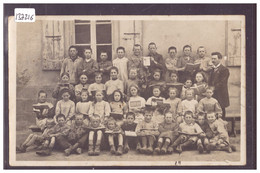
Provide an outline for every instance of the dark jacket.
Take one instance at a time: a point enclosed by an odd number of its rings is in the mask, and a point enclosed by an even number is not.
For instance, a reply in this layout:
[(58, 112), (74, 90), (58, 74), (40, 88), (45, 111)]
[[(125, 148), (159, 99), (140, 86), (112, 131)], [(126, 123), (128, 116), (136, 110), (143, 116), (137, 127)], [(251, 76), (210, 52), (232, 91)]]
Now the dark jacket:
[(210, 86), (214, 86), (215, 88), (214, 92), (213, 97), (218, 100), (219, 104), (220, 104), (221, 108), (225, 108), (229, 106), (230, 104), (229, 100), (228, 85), (228, 79), (230, 74), (228, 68), (225, 67), (221, 64), (216, 70), (212, 69), (210, 72), (209, 80), (209, 84)]

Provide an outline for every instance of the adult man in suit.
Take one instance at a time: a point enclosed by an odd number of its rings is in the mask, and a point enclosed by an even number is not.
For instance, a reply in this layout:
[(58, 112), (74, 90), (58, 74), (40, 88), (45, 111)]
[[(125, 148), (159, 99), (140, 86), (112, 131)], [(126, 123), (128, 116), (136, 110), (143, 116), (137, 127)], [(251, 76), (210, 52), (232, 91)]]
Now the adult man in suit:
[(225, 108), (229, 106), (230, 104), (229, 100), (228, 87), (228, 79), (230, 74), (228, 68), (227, 68), (221, 64), (222, 55), (218, 52), (213, 52), (211, 55), (211, 59), (213, 66), (212, 70), (210, 72), (209, 80), (209, 84), (210, 86), (214, 86), (215, 90), (214, 91), (213, 97), (218, 100), (219, 103), (222, 109), (222, 118), (225, 119)]

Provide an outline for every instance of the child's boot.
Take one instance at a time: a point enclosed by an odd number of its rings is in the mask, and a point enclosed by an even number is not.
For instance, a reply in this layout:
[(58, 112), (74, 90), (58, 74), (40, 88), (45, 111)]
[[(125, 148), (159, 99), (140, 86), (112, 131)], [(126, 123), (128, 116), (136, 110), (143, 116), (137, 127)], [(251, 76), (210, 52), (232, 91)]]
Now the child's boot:
[(233, 152), (236, 151), (236, 147), (234, 145), (230, 145), (231, 148)]
[(110, 147), (110, 152), (111, 154), (115, 154), (116, 153), (115, 148), (114, 144), (113, 146), (112, 144)]
[(73, 146), (70, 146), (70, 147), (64, 150), (65, 154), (65, 156), (69, 156), (71, 153), (73, 149)]
[(227, 146), (220, 146), (220, 149), (225, 151), (229, 153), (232, 153), (232, 147), (231, 149), (230, 145), (225, 145)]
[(16, 147), (16, 151), (22, 152), (22, 153), (26, 152), (26, 147), (23, 145), (18, 146), (20, 147)]
[(130, 149), (128, 144), (124, 146), (123, 151), (124, 153), (128, 153), (128, 152)]
[(184, 149), (185, 149), (192, 145), (193, 143), (193, 141), (189, 140), (187, 141), (182, 144), (181, 143), (181, 148)]
[[(173, 143), (171, 147), (172, 147), (172, 148), (177, 150), (177, 146), (181, 144), (182, 139), (179, 137), (173, 142)], [(171, 149), (170, 148), (170, 150), (171, 150)]]
[(172, 154), (174, 149), (173, 150), (173, 146), (169, 146), (167, 150), (168, 155), (169, 154)]
[(136, 151), (140, 153), (141, 151), (141, 146), (140, 142), (138, 142), (136, 147)]
[(146, 152), (147, 148), (147, 138), (146, 137), (142, 137), (142, 148), (140, 149), (140, 153), (144, 154)]
[(153, 148), (154, 140), (153, 136), (149, 136), (148, 140), (149, 138), (149, 145), (146, 151), (148, 155), (149, 154), (153, 154)]
[(76, 151), (77, 154), (81, 154), (82, 152), (82, 148), (77, 148)]
[(182, 145), (181, 144), (176, 147), (176, 152), (180, 153), (178, 154), (182, 153)]
[(205, 144), (205, 149), (207, 153), (210, 153), (211, 152), (210, 145), (209, 144)]
[(72, 152), (76, 150), (78, 148), (79, 144), (80, 143), (75, 143), (72, 147)]
[(89, 156), (93, 156), (94, 154), (94, 146), (93, 145), (89, 145), (88, 150), (88, 154)]
[(167, 141), (166, 140), (161, 150), (161, 154), (166, 154), (167, 150), (168, 147), (170, 143)]
[(48, 148), (45, 153), (46, 157), (47, 156), (51, 155), (52, 149), (53, 148)]
[(157, 146), (154, 151), (155, 151), (156, 154), (159, 154), (162, 146), (162, 144), (163, 143), (159, 142), (158, 141)]
[(204, 148), (202, 144), (200, 144), (202, 143), (198, 144), (197, 148), (200, 154), (202, 154), (204, 150)]
[(123, 149), (122, 145), (119, 145), (117, 150), (116, 155), (122, 155), (123, 151)]
[(96, 145), (94, 151), (94, 155), (97, 156), (100, 154), (100, 145)]

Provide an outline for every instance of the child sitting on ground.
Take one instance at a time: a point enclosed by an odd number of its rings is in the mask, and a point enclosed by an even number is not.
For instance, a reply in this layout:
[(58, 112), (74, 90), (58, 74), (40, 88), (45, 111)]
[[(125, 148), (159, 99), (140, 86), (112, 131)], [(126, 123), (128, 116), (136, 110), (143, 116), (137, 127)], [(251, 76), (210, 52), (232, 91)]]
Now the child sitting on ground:
[(145, 104), (146, 102), (144, 98), (139, 96), (139, 94), (138, 96), (139, 88), (137, 85), (133, 85), (129, 87), (130, 93), (130, 97), (128, 103), (128, 108), (129, 112), (134, 112), (135, 114), (135, 122), (138, 123), (144, 119), (143, 115), (143, 111), (141, 111), (145, 108)]
[(185, 95), (187, 89), (190, 89), (192, 85), (192, 80), (189, 78), (187, 78), (182, 88), (180, 97), (183, 101), (186, 97), (186, 93)]
[(160, 123), (164, 121), (164, 119), (163, 110), (160, 111), (160, 109), (163, 109), (163, 106), (162, 106), (165, 102), (165, 98), (164, 98), (160, 96), (161, 94), (160, 86), (154, 86), (152, 90), (153, 94), (153, 96), (149, 98), (148, 99), (146, 103), (146, 105), (148, 105), (152, 106), (155, 110), (153, 114), (153, 120), (156, 122)]
[(89, 86), (88, 82), (87, 84), (88, 80), (88, 77), (86, 73), (82, 73), (81, 75), (80, 73), (80, 79), (79, 77), (80, 83), (75, 86), (75, 92), (76, 100), (76, 104), (79, 100), (80, 102), (81, 96), (81, 92), (83, 89), (88, 90)]
[(111, 110), (111, 114), (118, 114), (123, 116), (113, 117), (116, 121), (118, 126), (121, 126), (123, 123), (123, 119), (125, 116), (128, 110), (127, 104), (123, 101), (123, 95), (120, 90), (115, 90), (112, 95), (113, 95), (113, 98), (111, 102), (110, 103)]
[[(53, 127), (52, 133), (49, 135), (51, 138), (55, 137), (56, 145), (57, 143), (57, 148), (64, 150), (66, 156), (70, 154), (70, 153), (66, 152), (71, 148), (69, 147), (72, 147), (70, 143), (68, 142), (67, 137), (70, 130), (70, 125), (69, 127), (66, 123), (66, 119), (65, 115), (61, 114), (58, 114), (56, 117), (57, 124)], [(41, 155), (50, 155), (54, 146), (55, 145), (49, 145), (47, 148), (40, 151), (37, 151), (36, 154)]]
[(199, 111), (198, 116), (197, 122), (198, 124), (204, 132), (205, 133), (205, 137), (203, 134), (201, 137), (200, 136), (197, 142), (197, 146), (199, 153), (203, 153), (206, 150), (207, 153), (210, 153), (209, 140), (210, 139), (212, 139), (214, 135), (213, 132), (209, 126), (208, 122), (206, 120), (205, 114), (204, 112), (200, 112)]
[(63, 88), (69, 89), (69, 90), (71, 94), (71, 100), (75, 101), (75, 97), (74, 92), (75, 90), (73, 85), (69, 83), (70, 79), (70, 77), (68, 73), (65, 72), (61, 74), (61, 80), (55, 88), (52, 94), (52, 97), (56, 99), (55, 106), (57, 102), (62, 99), (62, 95), (61, 90), (65, 89)]
[(178, 138), (173, 142), (172, 146), (178, 153), (182, 153), (183, 149), (187, 149), (193, 147), (196, 143), (198, 139), (198, 136), (202, 136), (206, 134), (202, 131), (202, 130), (199, 125), (194, 122), (193, 116), (193, 112), (191, 111), (186, 111), (184, 115), (184, 122), (182, 122), (179, 126), (179, 132), (180, 134)]
[(73, 117), (75, 117), (75, 121), (73, 121), (71, 125), (69, 134), (68, 135), (68, 139), (70, 143), (72, 146), (67, 152), (69, 154), (75, 151), (77, 154), (81, 154), (82, 152), (82, 148), (86, 146), (86, 142), (88, 137), (87, 129), (87, 125), (85, 125), (83, 121), (84, 121), (84, 115), (82, 114), (77, 114)]
[(60, 114), (66, 115), (65, 116), (65, 121), (69, 126), (71, 123), (71, 119), (75, 112), (75, 103), (72, 101), (70, 99), (71, 94), (69, 89), (64, 88), (61, 92), (62, 100), (58, 101), (56, 106), (55, 115), (55, 119), (57, 120), (56, 116)]
[(212, 139), (209, 139), (209, 144), (211, 149), (222, 150), (226, 151), (230, 153), (234, 150), (235, 152), (235, 150), (234, 146), (231, 146), (229, 142), (229, 138), (226, 125), (227, 125), (227, 122), (219, 119), (216, 119), (216, 114), (214, 113), (207, 113), (207, 119), (209, 126), (213, 132), (214, 136)]
[(89, 110), (91, 106), (92, 102), (88, 101), (89, 100), (88, 97), (88, 91), (86, 89), (82, 89), (81, 94), (81, 101), (79, 101), (76, 105), (76, 114), (83, 114), (84, 116), (84, 120), (82, 121), (86, 124), (84, 125), (88, 125), (89, 121)]
[(175, 88), (170, 87), (169, 90), (169, 97), (166, 101), (166, 103), (170, 104), (170, 107), (169, 112), (171, 112), (173, 116), (173, 121), (179, 124), (181, 123), (182, 119), (182, 108), (181, 99), (176, 97), (177, 94), (178, 96), (178, 90)]
[[(108, 135), (108, 140), (110, 148), (110, 150), (111, 154), (122, 155), (123, 151), (123, 132), (121, 128), (117, 125), (115, 120), (111, 117), (108, 120), (105, 133), (109, 134)], [(118, 143), (117, 147), (115, 144), (115, 139), (117, 139)]]
[(46, 127), (43, 132), (43, 133), (39, 135), (35, 134), (30, 134), (27, 138), (20, 146), (16, 148), (16, 150), (22, 152), (26, 152), (26, 149), (30, 147), (36, 148), (41, 145), (43, 145), (44, 148), (48, 146), (48, 145), (52, 145), (53, 146), (55, 142), (55, 138), (50, 138), (50, 136), (49, 136), (52, 132), (53, 128), (55, 125), (55, 123), (53, 119), (47, 119), (46, 122)]
[[(89, 133), (89, 138), (88, 155), (90, 156), (99, 155), (100, 153), (100, 148), (101, 140), (103, 135), (103, 131), (105, 128), (103, 124), (101, 123), (101, 119), (99, 115), (95, 114), (92, 117), (91, 115), (89, 126), (88, 125)], [(97, 140), (94, 142), (95, 138)]]
[(112, 98), (112, 93), (116, 90), (120, 90), (123, 94), (124, 90), (124, 85), (123, 81), (119, 80), (118, 77), (118, 68), (116, 67), (112, 67), (110, 70), (110, 80), (105, 83), (106, 91), (106, 92), (109, 102)]
[(173, 121), (173, 116), (171, 112), (166, 112), (165, 114), (165, 118), (164, 122), (160, 123), (159, 125), (159, 129), (158, 129), (160, 133), (158, 140), (157, 147), (155, 148), (155, 152), (158, 154), (166, 154), (168, 151), (168, 153), (172, 153), (173, 149), (172, 148), (168, 148), (169, 145), (177, 139), (178, 135), (178, 124), (174, 122)]
[(42, 132), (46, 126), (46, 120), (49, 118), (53, 118), (55, 110), (55, 109), (52, 104), (46, 101), (47, 95), (47, 93), (45, 91), (41, 90), (38, 93), (38, 103), (33, 105), (34, 106), (45, 106), (45, 105), (49, 108), (39, 109), (33, 108), (34, 113), (36, 114), (36, 126), (41, 129)]
[[(133, 136), (127, 136), (126, 132), (135, 132), (137, 124), (137, 123), (134, 122), (135, 118), (135, 114), (132, 112), (128, 112), (126, 115), (126, 120), (122, 126), (121, 127), (125, 134), (124, 137), (124, 146), (123, 150), (125, 154), (126, 153), (130, 150), (129, 143), (129, 141), (133, 140), (130, 138)], [(138, 142), (139, 147), (140, 149), (140, 143)]]
[(110, 116), (111, 110), (109, 103), (103, 100), (104, 96), (103, 92), (101, 91), (96, 91), (95, 95), (95, 99), (92, 103), (90, 107), (89, 114), (90, 117), (94, 115), (95, 114), (99, 115), (101, 120), (101, 123), (104, 124), (105, 124), (108, 117)]
[(159, 135), (158, 126), (157, 122), (156, 122), (152, 120), (153, 114), (153, 110), (150, 108), (146, 108), (145, 111), (144, 116), (144, 120), (141, 122), (137, 124), (136, 131), (137, 137), (138, 135), (141, 139), (141, 143), (142, 147), (140, 150), (141, 153), (146, 154), (152, 154), (153, 152), (153, 145), (156, 139), (156, 135), (157, 137)]

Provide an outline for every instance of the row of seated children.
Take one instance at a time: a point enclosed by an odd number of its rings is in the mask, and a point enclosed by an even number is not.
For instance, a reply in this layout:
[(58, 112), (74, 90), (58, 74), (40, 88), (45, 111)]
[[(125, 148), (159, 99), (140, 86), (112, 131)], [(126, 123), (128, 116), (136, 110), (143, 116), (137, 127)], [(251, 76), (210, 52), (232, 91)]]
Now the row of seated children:
[(149, 105), (156, 108), (155, 112), (156, 114), (155, 118), (160, 122), (163, 120), (163, 111), (168, 107), (174, 116), (174, 120), (181, 117), (188, 110), (192, 111), (195, 115), (198, 112), (216, 112), (221, 118), (222, 112), (221, 107), (216, 99), (212, 98), (213, 92), (214, 89), (210, 87), (206, 88), (205, 97), (198, 102), (194, 97), (194, 89), (185, 89), (185, 99), (183, 100), (177, 97), (179, 90), (173, 87), (169, 87), (167, 94), (168, 100), (161, 96), (161, 86), (153, 86), (152, 90), (153, 96), (149, 97), (147, 101), (139, 95), (140, 91), (139, 87), (134, 84), (129, 87), (129, 96), (126, 102), (124, 100), (124, 94), (119, 90), (115, 90), (111, 95), (110, 101), (104, 101), (105, 95), (101, 90), (95, 91), (94, 97), (93, 101), (89, 101), (90, 96), (88, 90), (84, 89), (81, 92), (81, 99), (75, 106), (75, 103), (69, 99), (71, 95), (69, 89), (64, 89), (60, 91), (62, 99), (57, 102), (55, 111), (55, 115), (62, 114), (66, 115), (66, 120), (69, 124), (72, 116), (76, 113), (80, 113), (89, 116), (96, 114), (100, 115), (102, 118), (107, 119), (111, 113), (125, 115), (129, 111), (136, 113), (136, 121), (142, 120), (143, 116), (140, 114), (140, 110), (146, 106), (144, 105)]
[[(40, 155), (50, 155), (55, 144), (60, 149), (64, 150), (66, 156), (67, 156), (74, 152), (80, 155), (86, 147), (88, 142), (88, 155), (92, 156), (100, 154), (100, 147), (104, 133), (108, 133), (108, 142), (111, 154), (121, 155), (129, 151), (128, 143), (132, 136), (126, 135), (131, 132), (135, 132), (137, 145), (136, 150), (145, 154), (151, 154), (155, 153), (160, 154), (173, 153), (173, 151), (180, 153), (185, 149), (197, 148), (200, 154), (205, 151), (208, 153), (213, 150), (223, 150), (229, 152), (235, 151), (235, 146), (230, 145), (227, 130), (223, 121), (219, 118), (217, 119), (215, 112), (206, 114), (202, 112), (198, 114), (198, 118), (196, 121), (192, 112), (190, 111), (185, 112), (183, 122), (179, 124), (173, 121), (172, 114), (171, 112), (166, 111), (164, 121), (158, 124), (157, 122), (153, 120), (153, 110), (149, 107), (144, 110), (144, 120), (137, 123), (134, 122), (135, 116), (134, 112), (128, 112), (126, 120), (121, 127), (117, 125), (116, 121), (112, 118), (109, 118), (105, 126), (102, 122), (99, 115), (93, 115), (90, 119), (90, 123), (87, 125), (84, 124), (84, 116), (80, 114), (75, 115), (75, 120), (71, 126), (68, 126), (65, 122), (65, 117), (62, 113), (56, 117), (58, 124), (55, 125), (53, 120), (49, 119), (47, 121), (47, 127), (41, 135), (31, 134), (17, 149), (22, 152), (25, 152), (28, 147), (32, 145), (42, 144), (42, 150), (35, 152)], [(115, 137), (119, 143), (115, 146)]]
[[(53, 97), (57, 99), (54, 105), (56, 106), (56, 110), (61, 110), (61, 105), (65, 105), (65, 103), (62, 97), (63, 92), (60, 92), (64, 89), (68, 89), (69, 93), (70, 94), (65, 94), (65, 97), (69, 95), (70, 101), (66, 103), (66, 107), (70, 107), (70, 109), (65, 109), (70, 111), (69, 119), (75, 111), (75, 105), (71, 102), (78, 103), (82, 102), (82, 90), (88, 91), (88, 95), (87, 99), (93, 101), (95, 100), (97, 90), (102, 91), (103, 99), (110, 102), (114, 101), (114, 97), (115, 91), (120, 91), (121, 98), (126, 102), (133, 99), (133, 95), (131, 90), (132, 86), (136, 86), (138, 95), (146, 100), (147, 99), (148, 104), (151, 104), (151, 100), (158, 98), (165, 100), (167, 97), (169, 100), (169, 88), (176, 88), (176, 98), (180, 97), (183, 101), (186, 97), (186, 90), (193, 89), (195, 100), (192, 102), (199, 101), (206, 96), (206, 90), (207, 84), (203, 80), (203, 74), (199, 72), (196, 75), (196, 79), (197, 83), (194, 84), (192, 89), (192, 82), (190, 79), (187, 79), (184, 86), (180, 85), (171, 85), (167, 87), (163, 83), (163, 82), (155, 84), (151, 83), (150, 87), (149, 89), (145, 89), (136, 82), (134, 82), (129, 79), (129, 83), (127, 85), (127, 92), (124, 92), (124, 86), (122, 82), (117, 77), (117, 68), (113, 67), (111, 70), (111, 79), (105, 84), (101, 83), (102, 79), (102, 73), (97, 73), (95, 77), (96, 82), (90, 85), (86, 83), (87, 79), (88, 79), (86, 74), (81, 74), (80, 79), (81, 83), (75, 86), (75, 90), (72, 84), (65, 85), (61, 85), (66, 83), (69, 79), (69, 75), (66, 73), (63, 74), (61, 79), (62, 83), (58, 84), (53, 93)], [(171, 76), (172, 84), (178, 84), (178, 77), (176, 73), (172, 71)], [(159, 81), (160, 73), (155, 72), (154, 78)], [(134, 70), (130, 70), (130, 74), (136, 75), (136, 70), (132, 69)], [(199, 90), (197, 86), (202, 86), (203, 90)], [(155, 93), (159, 89), (159, 95)], [(64, 113), (66, 116), (68, 112)], [(78, 105), (82, 108), (81, 104)], [(143, 99), (141, 102), (144, 103)], [(84, 94), (87, 92), (83, 92)], [(141, 105), (144, 106), (144, 104)], [(61, 112), (57, 111), (55, 112)]]
[[(131, 96), (127, 105), (122, 99), (123, 94), (117, 89), (113, 94), (113, 101), (109, 103), (103, 100), (103, 92), (98, 90), (95, 94), (95, 102), (88, 102), (88, 90), (82, 90), (81, 95), (82, 100), (77, 103), (76, 110), (76, 115), (83, 115), (84, 121), (82, 117), (82, 120), (86, 126), (94, 123), (88, 121), (94, 117), (99, 117), (100, 123), (104, 126), (110, 124), (108, 120), (111, 112), (123, 115), (126, 115), (128, 111), (133, 112), (134, 116), (134, 120), (137, 124), (144, 121), (146, 119), (141, 110), (147, 106), (151, 107), (156, 109), (153, 112), (153, 117), (154, 121), (160, 123), (164, 121), (164, 110), (160, 110), (164, 105), (153, 100), (153, 98), (149, 98), (146, 103), (144, 98), (140, 97), (138, 94), (138, 86), (134, 85), (130, 87)], [(194, 117), (191, 118), (197, 121), (198, 117), (194, 115), (201, 112), (207, 113), (214, 112), (221, 121), (221, 110), (216, 100), (212, 96), (213, 92), (212, 88), (207, 88), (206, 93), (206, 98), (202, 99), (198, 105), (197, 101), (193, 99), (193, 90), (190, 89), (186, 90), (186, 100), (182, 101), (178, 98), (176, 98), (178, 91), (176, 88), (169, 88), (169, 97), (164, 103), (169, 103), (167, 109), (171, 114), (172, 121), (178, 124), (182, 123), (185, 118), (185, 113), (190, 111)], [(59, 125), (59, 116), (63, 115), (65, 119), (61, 122), (66, 124), (66, 126), (73, 126), (73, 121), (70, 119), (75, 115), (74, 108), (66, 105), (72, 105), (75, 103), (69, 100), (70, 96), (70, 91), (66, 88), (62, 90), (62, 99), (57, 103), (56, 110), (56, 114), (54, 119)], [(41, 128), (43, 130), (47, 123), (48, 118), (51, 118), (45, 109), (41, 112), (46, 114), (46, 118), (38, 119), (38, 116), (36, 119)], [(39, 104), (47, 103), (46, 100), (47, 94), (42, 90), (39, 94)], [(123, 118), (119, 118), (118, 120), (114, 120), (115, 126), (119, 127), (123, 127), (124, 122)], [(160, 90), (158, 87), (154, 87), (153, 90), (154, 97), (160, 99)], [(141, 102), (141, 106), (137, 107), (131, 104), (137, 101)], [(97, 139), (101, 139), (101, 132), (97, 133)], [(26, 145), (21, 145), (20, 149), (23, 151)], [(122, 147), (118, 147), (119, 153), (121, 153)], [(142, 138), (142, 143), (145, 143), (145, 138)], [(120, 137), (119, 142), (122, 143), (122, 137)], [(62, 138), (61, 143), (64, 144), (64, 138)], [(129, 147), (125, 147), (124, 151), (127, 151)], [(65, 148), (70, 145), (66, 145), (60, 148)], [(146, 139), (151, 142), (152, 138)], [(72, 149), (71, 149), (66, 153), (70, 153)], [(111, 144), (112, 138), (109, 139)], [(62, 128), (58, 128), (58, 130), (62, 130)], [(225, 123), (222, 121), (223, 125)], [(138, 135), (138, 129), (137, 132)], [(99, 146), (98, 149), (99, 152)]]

